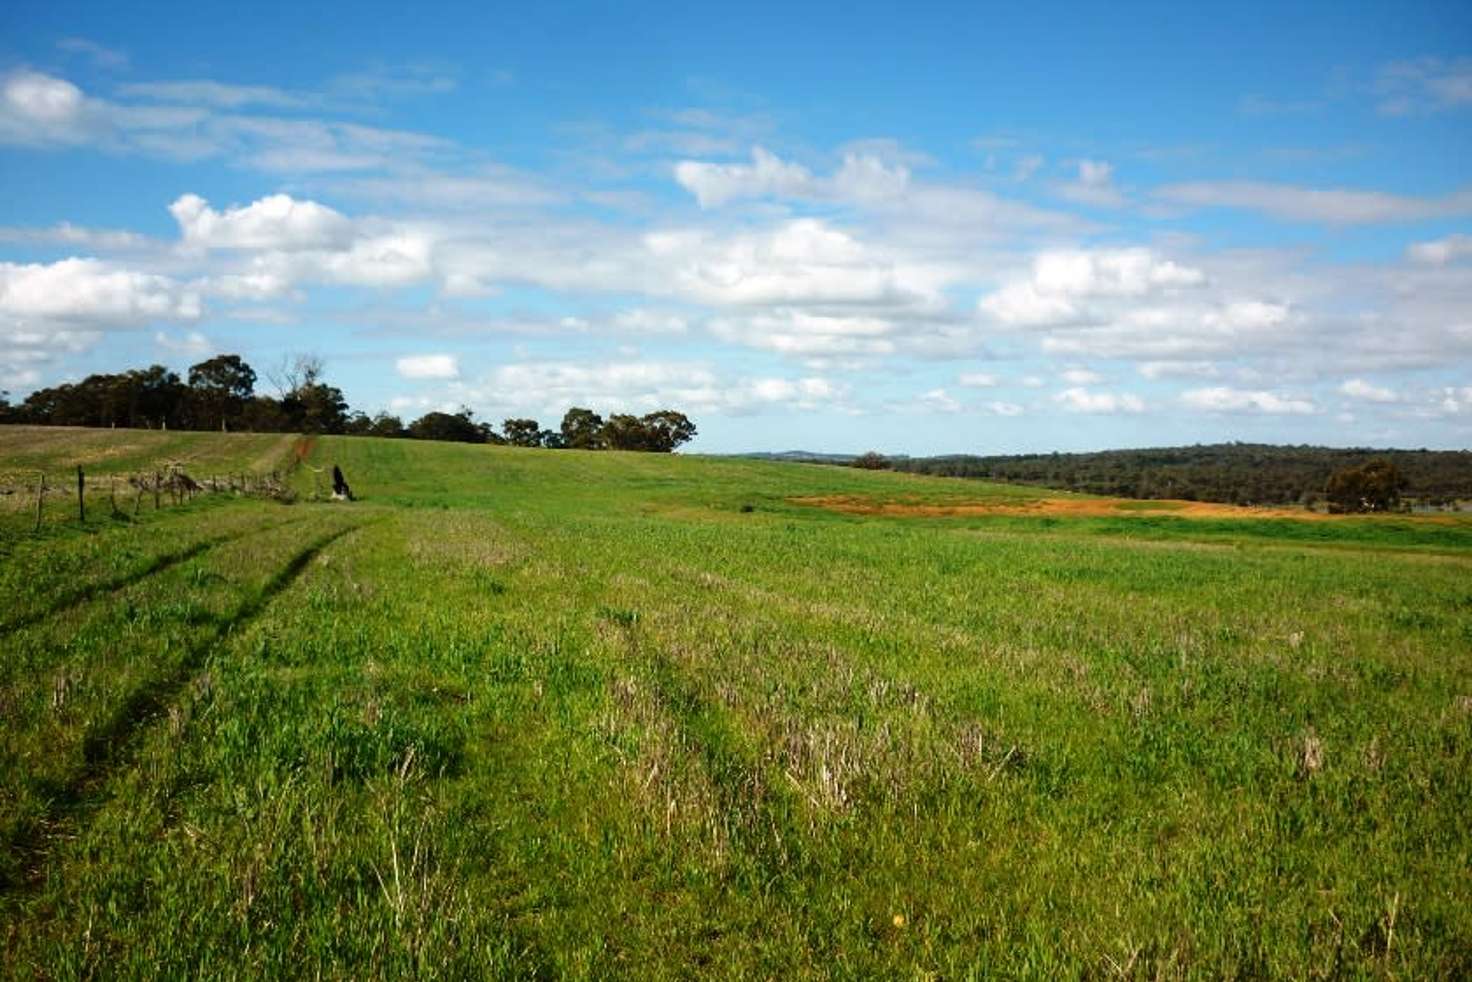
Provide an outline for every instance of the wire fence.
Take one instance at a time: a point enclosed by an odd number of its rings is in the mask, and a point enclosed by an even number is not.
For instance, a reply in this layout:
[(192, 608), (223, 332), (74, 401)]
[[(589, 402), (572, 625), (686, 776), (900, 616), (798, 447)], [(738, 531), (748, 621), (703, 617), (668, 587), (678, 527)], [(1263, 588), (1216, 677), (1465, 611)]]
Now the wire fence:
[(31, 470), (0, 472), (0, 517), (11, 530), (28, 526), (37, 531), (49, 524), (110, 520), (137, 517), (146, 509), (157, 510), (190, 504), (203, 496), (253, 497), (289, 502), (297, 496), (281, 471), (258, 473), (244, 470), (198, 477), (188, 474), (182, 462), (168, 462), (153, 470), (88, 474), (81, 465), (68, 472)]

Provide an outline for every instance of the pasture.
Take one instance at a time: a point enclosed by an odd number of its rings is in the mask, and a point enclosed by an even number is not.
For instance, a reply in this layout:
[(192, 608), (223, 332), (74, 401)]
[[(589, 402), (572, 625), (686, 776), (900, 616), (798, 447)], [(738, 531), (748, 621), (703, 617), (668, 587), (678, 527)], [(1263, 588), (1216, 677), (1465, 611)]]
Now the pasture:
[[(0, 972), (12, 977), (166, 976), (681, 977), (1466, 977), (1472, 974), (1472, 522), (1452, 517), (1326, 518), (1138, 506), (1020, 487), (808, 465), (324, 437), (306, 446), (294, 504), (221, 494), (114, 515), (103, 490), (94, 490), (85, 527), (64, 495), (48, 501), (37, 533), (33, 500), (17, 492), (0, 519)], [(94, 484), (172, 459), (205, 473), (290, 467), (295, 437), (0, 429), (0, 471), (18, 488), (41, 467), (61, 481), (82, 462)], [(310, 468), (340, 465), (361, 501), (315, 502)]]

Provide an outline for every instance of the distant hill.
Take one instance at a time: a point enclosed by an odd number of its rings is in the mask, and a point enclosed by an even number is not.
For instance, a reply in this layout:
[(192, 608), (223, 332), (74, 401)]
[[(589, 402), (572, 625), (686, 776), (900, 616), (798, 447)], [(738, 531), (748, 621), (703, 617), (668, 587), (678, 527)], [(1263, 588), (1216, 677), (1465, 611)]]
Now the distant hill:
[[(823, 453), (799, 450), (791, 450), (780, 452), (753, 452), (735, 455), (749, 459), (793, 462), (802, 462), (847, 465), (853, 462), (859, 455), (853, 454), (841, 454)], [(887, 458), (893, 461), (910, 460), (907, 455), (898, 455)]]
[[(1472, 498), (1472, 452), (1301, 446), (1231, 443), (1091, 452), (984, 456), (890, 457), (893, 470), (1025, 484), (1098, 494), (1149, 499), (1174, 498), (1241, 504), (1281, 504), (1312, 503), (1320, 498), (1331, 473), (1379, 457), (1393, 461), (1407, 481), (1403, 496), (1420, 504), (1435, 506)], [(853, 455), (827, 455), (792, 451), (767, 458), (847, 464), (855, 459)]]

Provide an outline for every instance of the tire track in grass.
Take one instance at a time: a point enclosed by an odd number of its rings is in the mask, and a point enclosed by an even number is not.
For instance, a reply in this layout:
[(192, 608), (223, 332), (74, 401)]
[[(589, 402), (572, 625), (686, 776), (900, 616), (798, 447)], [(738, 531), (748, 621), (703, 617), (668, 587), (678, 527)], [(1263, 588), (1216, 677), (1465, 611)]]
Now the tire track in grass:
[(46, 872), (46, 862), (59, 842), (85, 823), (106, 801), (105, 787), (111, 777), (134, 760), (140, 747), (142, 733), (153, 720), (163, 717), (199, 669), (209, 648), (262, 614), (274, 599), (293, 584), (312, 561), (334, 542), (372, 523), (366, 522), (334, 530), (301, 549), (259, 589), (228, 615), (213, 618), (213, 628), (192, 641), (178, 661), (128, 695), (107, 720), (83, 737), (83, 765), (49, 802), (45, 814), (32, 833), (8, 844), (12, 852), (25, 857), (25, 874), (10, 882), (0, 881), (0, 895), (38, 887)]
[(293, 518), (271, 525), (254, 527), (224, 535), (204, 539), (181, 549), (152, 558), (141, 567), (97, 583), (85, 585), (65, 593), (48, 607), (20, 617), (13, 621), (0, 624), (0, 636), (25, 629), (105, 594), (115, 593), (199, 556), (208, 551), (239, 540), (276, 531), (307, 519)]
[(801, 843), (792, 819), (799, 804), (790, 787), (768, 778), (766, 762), (748, 748), (722, 708), (699, 692), (698, 686), (686, 677), (675, 659), (659, 645), (646, 643), (635, 623), (624, 625), (624, 637), (635, 662), (646, 670), (656, 696), (688, 745), (694, 749), (720, 804), (727, 827), (727, 839), (736, 853), (752, 862), (757, 880), (768, 886), (783, 883), (785, 873), (801, 858), (793, 854)]

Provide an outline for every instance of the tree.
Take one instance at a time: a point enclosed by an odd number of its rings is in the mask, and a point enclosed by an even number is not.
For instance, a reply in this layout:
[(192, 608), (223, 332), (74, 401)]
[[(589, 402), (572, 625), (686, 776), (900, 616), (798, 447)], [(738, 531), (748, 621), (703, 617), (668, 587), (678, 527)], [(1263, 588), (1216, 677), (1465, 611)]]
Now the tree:
[(403, 437), (405, 433), (404, 424), (398, 416), (389, 414), (381, 411), (373, 417), (368, 431), (369, 435), (381, 437)]
[(309, 433), (335, 434), (343, 432), (346, 426), (348, 405), (341, 389), (315, 381), (300, 386), (281, 400), (283, 408), (298, 430)]
[(1347, 467), (1331, 475), (1326, 484), (1325, 493), (1333, 512), (1374, 512), (1391, 510), (1399, 503), (1400, 492), (1406, 483), (1395, 464), (1383, 458), (1375, 458), (1358, 467)]
[(487, 433), (481, 425), (474, 422), (468, 409), (463, 409), (458, 413), (430, 412), (411, 423), (407, 430), (407, 436), (415, 439), (475, 443), (487, 443)]
[(253, 395), (256, 372), (236, 354), (218, 356), (196, 364), (189, 369), (188, 378), (191, 400), (195, 404), (196, 414), (195, 425), (211, 429), (218, 425), (222, 430), (226, 428), (229, 421), (239, 416), (245, 404)]
[(695, 425), (682, 413), (671, 410), (662, 410), (642, 416), (640, 422), (645, 431), (645, 450), (667, 453), (688, 442), (697, 434)]
[(586, 408), (572, 407), (564, 415), (560, 428), (562, 440), (567, 448), (578, 449), (603, 449), (602, 432), (604, 421), (600, 415)]
[(632, 451), (641, 451), (646, 449), (644, 427), (638, 418), (628, 414), (612, 414), (600, 431), (601, 444), (610, 449)]
[(238, 424), (244, 429), (256, 432), (287, 432), (294, 428), (292, 421), (284, 410), (281, 402), (269, 396), (257, 395), (243, 405)]
[(279, 397), (283, 399), (302, 388), (317, 383), (325, 373), (325, 361), (320, 355), (307, 353), (284, 354), (276, 365), (266, 371), (267, 377), (276, 389)]
[(889, 459), (874, 451), (869, 451), (853, 460), (852, 466), (860, 469), (877, 470), (889, 469), (891, 465)]
[(613, 414), (600, 430), (602, 441), (609, 449), (651, 452), (669, 452), (696, 436), (696, 427), (684, 414), (670, 410), (663, 410), (640, 417), (624, 414)]
[(502, 427), (502, 432), (506, 441), (514, 446), (527, 447), (537, 447), (541, 445), (541, 435), (542, 431), (539, 423), (535, 419), (519, 418), (504, 420)]

